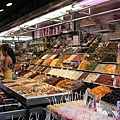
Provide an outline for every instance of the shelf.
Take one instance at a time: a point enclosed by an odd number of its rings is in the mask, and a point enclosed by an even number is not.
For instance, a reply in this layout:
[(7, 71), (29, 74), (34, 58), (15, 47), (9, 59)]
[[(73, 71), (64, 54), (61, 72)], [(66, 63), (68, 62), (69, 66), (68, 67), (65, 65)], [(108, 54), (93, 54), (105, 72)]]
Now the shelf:
[[(63, 68), (59, 67), (45, 66), (41, 66), (43, 67), (47, 67), (57, 69), (71, 70), (82, 72), (86, 72), (98, 74), (102, 74), (111, 75), (120, 76), (120, 74), (114, 73), (115, 74), (111, 73), (99, 72), (98, 72), (87, 70), (80, 70), (72, 68)], [(97, 62), (100, 64), (116, 64), (117, 65), (119, 63), (113, 62)], [(34, 72), (41, 73), (41, 72), (34, 71)], [(47, 73), (46, 75), (51, 75)], [(42, 74), (46, 74), (44, 73), (42, 72)], [(33, 70), (28, 70), (31, 71)], [(62, 77), (61, 75), (60, 77)], [(55, 75), (54, 74), (54, 76), (55, 76)], [(57, 77), (58, 77), (58, 76), (57, 75)]]
[(89, 25), (79, 26), (82, 28), (87, 27), (91, 27), (97, 25), (95, 24), (87, 24)]
[(109, 41), (120, 41), (120, 38), (111, 38), (113, 39), (109, 39)]
[(104, 33), (113, 32), (115, 30), (106, 29), (104, 30), (100, 30), (94, 32), (98, 33)]
[[(94, 82), (91, 83), (96, 84), (98, 85), (110, 87), (115, 88), (116, 87), (115, 86), (112, 86), (110, 85), (98, 83), (94, 81)], [(117, 85), (116, 88), (120, 88), (120, 87), (117, 87)]]
[(117, 62), (106, 62), (102, 61), (97, 63), (104, 64), (113, 64), (117, 65)]
[(108, 21), (109, 25), (111, 23), (120, 22), (120, 19), (118, 19), (114, 20)]

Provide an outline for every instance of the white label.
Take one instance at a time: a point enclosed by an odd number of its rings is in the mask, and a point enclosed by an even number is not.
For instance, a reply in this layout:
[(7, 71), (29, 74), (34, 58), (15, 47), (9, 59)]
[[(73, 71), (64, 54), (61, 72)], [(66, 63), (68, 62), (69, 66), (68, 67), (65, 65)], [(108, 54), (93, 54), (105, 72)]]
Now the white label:
[(61, 118), (61, 120), (67, 120), (65, 118)]
[(74, 45), (78, 45), (79, 43), (79, 39), (77, 35), (75, 36), (73, 36)]
[(52, 112), (52, 117), (56, 119), (58, 119), (57, 114), (53, 113)]
[(96, 109), (96, 104), (95, 95), (94, 97), (93, 93), (91, 93), (89, 88), (88, 88), (85, 93), (85, 96), (86, 106), (89, 106), (93, 108), (94, 109)]
[(51, 120), (51, 113), (49, 109), (46, 109), (46, 119), (44, 120)]
[(117, 101), (117, 118), (120, 118), (120, 101)]
[(2, 45), (2, 40), (0, 40), (0, 45)]

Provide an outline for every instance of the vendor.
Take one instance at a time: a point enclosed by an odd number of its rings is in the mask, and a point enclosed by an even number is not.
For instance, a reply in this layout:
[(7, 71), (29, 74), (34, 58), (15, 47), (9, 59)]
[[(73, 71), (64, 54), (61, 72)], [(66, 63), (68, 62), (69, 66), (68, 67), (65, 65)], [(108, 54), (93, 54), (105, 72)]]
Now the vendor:
[(15, 58), (14, 54), (11, 53), (11, 49), (13, 48), (8, 47), (5, 43), (2, 47), (2, 51), (4, 58), (2, 64), (2, 68), (4, 76), (4, 79), (12, 79), (12, 73), (14, 66), (14, 58)]

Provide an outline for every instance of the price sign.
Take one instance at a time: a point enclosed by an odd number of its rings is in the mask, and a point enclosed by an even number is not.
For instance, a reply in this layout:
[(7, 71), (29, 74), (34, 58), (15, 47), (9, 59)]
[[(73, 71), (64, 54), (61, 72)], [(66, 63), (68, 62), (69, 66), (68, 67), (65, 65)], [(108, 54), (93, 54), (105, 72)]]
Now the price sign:
[(0, 40), (0, 45), (2, 45), (2, 40)]
[(56, 113), (52, 113), (52, 117), (56, 119), (58, 119), (58, 117)]
[(117, 118), (119, 118), (120, 120), (120, 101), (117, 101)]
[(61, 117), (61, 119), (59, 120), (68, 120), (65, 118)]
[(95, 95), (94, 97), (93, 93), (91, 93), (89, 88), (88, 88), (85, 93), (85, 96), (86, 106), (93, 107), (91, 108), (96, 109), (96, 104)]
[(46, 120), (51, 120), (51, 111), (48, 109), (46, 109)]

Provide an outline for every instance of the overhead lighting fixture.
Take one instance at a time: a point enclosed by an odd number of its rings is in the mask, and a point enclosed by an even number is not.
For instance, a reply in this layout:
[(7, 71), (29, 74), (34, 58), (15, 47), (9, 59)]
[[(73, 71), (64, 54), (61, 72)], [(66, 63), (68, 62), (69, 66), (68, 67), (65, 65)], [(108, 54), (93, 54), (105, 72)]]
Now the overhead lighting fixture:
[(12, 6), (12, 3), (7, 3), (6, 5), (7, 7)]
[(0, 9), (0, 12), (4, 11), (4, 9)]

